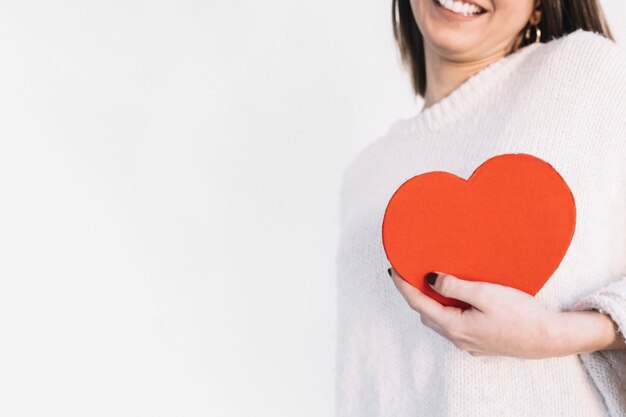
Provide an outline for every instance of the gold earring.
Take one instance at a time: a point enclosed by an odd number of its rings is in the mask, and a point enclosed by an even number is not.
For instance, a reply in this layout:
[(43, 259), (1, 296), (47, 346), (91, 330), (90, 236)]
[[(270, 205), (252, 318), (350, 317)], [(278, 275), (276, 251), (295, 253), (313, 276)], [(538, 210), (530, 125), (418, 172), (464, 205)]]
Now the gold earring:
[[(533, 25), (535, 28), (535, 43), (539, 43), (541, 40), (541, 31), (538, 26), (539, 25)], [(530, 26), (526, 29), (525, 36), (524, 36), (526, 40), (529, 40), (530, 38)]]
[(541, 31), (538, 26), (537, 24), (536, 27), (536, 32), (535, 39), (535, 43), (540, 43), (541, 41)]

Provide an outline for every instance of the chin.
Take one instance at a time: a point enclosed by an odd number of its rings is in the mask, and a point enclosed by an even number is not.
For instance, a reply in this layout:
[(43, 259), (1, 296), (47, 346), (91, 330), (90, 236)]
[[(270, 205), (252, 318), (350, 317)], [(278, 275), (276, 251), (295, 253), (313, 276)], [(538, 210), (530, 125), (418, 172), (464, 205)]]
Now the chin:
[(474, 50), (480, 46), (481, 44), (480, 40), (476, 39), (472, 36), (453, 31), (440, 30), (432, 36), (425, 34), (423, 35), (425, 43), (431, 44), (434, 49), (451, 54), (462, 54)]

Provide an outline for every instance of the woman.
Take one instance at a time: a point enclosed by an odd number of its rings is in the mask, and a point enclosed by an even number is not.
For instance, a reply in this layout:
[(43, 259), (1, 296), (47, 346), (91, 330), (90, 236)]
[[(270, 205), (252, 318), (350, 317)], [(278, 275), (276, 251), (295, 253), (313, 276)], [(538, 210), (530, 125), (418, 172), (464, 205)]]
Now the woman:
[[(540, 0), (473, 0), (462, 3), (434, 0), (393, 0), (394, 33), (403, 59), (408, 66), (415, 94), (424, 98), (423, 110), (413, 118), (397, 120), (384, 135), (364, 148), (347, 167), (342, 180), (340, 242), (336, 258), (338, 278), (337, 298), (336, 416), (395, 416), (462, 417), (519, 416), (617, 417), (626, 415), (626, 341), (621, 329), (626, 329), (626, 56), (613, 41), (599, 5), (593, 0)], [(485, 160), (504, 153), (529, 153), (551, 164), (568, 184), (576, 201), (576, 229), (569, 247), (556, 271), (534, 297), (513, 288), (486, 282), (463, 280), (444, 271), (434, 271), (425, 278), (436, 292), (472, 305), (467, 311), (443, 306), (402, 279), (390, 265), (382, 246), (381, 225), (386, 205), (397, 188), (412, 176), (431, 171), (446, 171), (466, 179)]]

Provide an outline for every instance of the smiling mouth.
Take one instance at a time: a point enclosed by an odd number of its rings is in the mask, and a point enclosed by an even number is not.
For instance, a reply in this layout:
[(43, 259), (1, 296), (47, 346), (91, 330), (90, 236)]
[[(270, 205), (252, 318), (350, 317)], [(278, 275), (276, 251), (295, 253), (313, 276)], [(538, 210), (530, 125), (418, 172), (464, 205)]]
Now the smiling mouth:
[(460, 11), (456, 11), (446, 7), (442, 4), (445, 1), (447, 1), (450, 5), (452, 2), (448, 0), (441, 0), (443, 1), (441, 2), (438, 0), (432, 0), (436, 7), (438, 7), (446, 10), (450, 12), (455, 13), (461, 16), (469, 17), (476, 16), (483, 14), (487, 12), (488, 11), (478, 6), (475, 7), (480, 9), (480, 10), (476, 12), (468, 12), (464, 13)]

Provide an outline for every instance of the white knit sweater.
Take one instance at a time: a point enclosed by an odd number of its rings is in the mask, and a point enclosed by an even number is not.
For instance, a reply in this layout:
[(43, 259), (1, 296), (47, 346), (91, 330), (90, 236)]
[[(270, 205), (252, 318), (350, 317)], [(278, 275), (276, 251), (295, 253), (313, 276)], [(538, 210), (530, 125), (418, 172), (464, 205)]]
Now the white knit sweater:
[(618, 45), (596, 33), (579, 30), (546, 43), (532, 44), (483, 68), (438, 102), (412, 118), (397, 120), (385, 133), (368, 144), (345, 169), (341, 190), (341, 229), (337, 253), (336, 416), (444, 417), (559, 416), (575, 417), (626, 416), (626, 350), (610, 350), (537, 360), (492, 356), (471, 356), (420, 322), (419, 314), (411, 310), (387, 274), (388, 262), (382, 244), (381, 224), (386, 205), (394, 191), (407, 179), (428, 171), (448, 171), (466, 179), (486, 159), (504, 153), (530, 153), (550, 163), (563, 177), (575, 196), (577, 215), (573, 240), (559, 267), (536, 296), (547, 308), (559, 311), (597, 309), (609, 315), (626, 333), (626, 57)]

